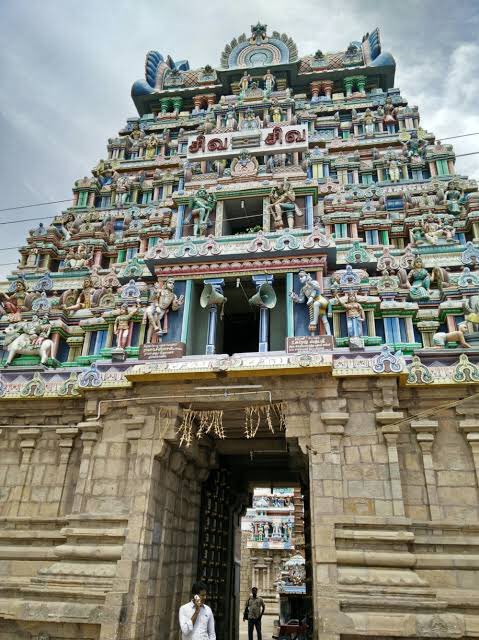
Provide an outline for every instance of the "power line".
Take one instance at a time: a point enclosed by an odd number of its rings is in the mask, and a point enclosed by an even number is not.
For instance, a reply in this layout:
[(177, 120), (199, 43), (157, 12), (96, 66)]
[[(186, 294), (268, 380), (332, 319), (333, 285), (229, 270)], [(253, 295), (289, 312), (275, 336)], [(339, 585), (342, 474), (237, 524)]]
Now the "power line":
[(48, 205), (61, 203), (70, 202), (72, 198), (67, 198), (69, 199), (62, 200), (43, 202), (34, 204), (30, 204), (17, 206), (5, 208), (0, 209), (0, 212), (15, 210), (35, 207), (44, 206)]
[(438, 136), (437, 138), (442, 141), (447, 140), (460, 138), (472, 136), (479, 135), (479, 132), (475, 133), (473, 133), (463, 134), (455, 136), (444, 137)]

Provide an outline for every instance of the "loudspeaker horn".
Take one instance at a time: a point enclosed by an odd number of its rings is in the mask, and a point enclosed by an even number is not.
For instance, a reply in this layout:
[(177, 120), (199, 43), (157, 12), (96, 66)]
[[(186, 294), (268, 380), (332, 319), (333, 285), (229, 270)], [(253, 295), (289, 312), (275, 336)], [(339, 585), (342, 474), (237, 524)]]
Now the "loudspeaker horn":
[(219, 292), (210, 284), (206, 284), (201, 295), (200, 300), (200, 304), (203, 309), (211, 305), (216, 304), (222, 304), (226, 302), (226, 298)]
[(277, 301), (277, 297), (273, 288), (269, 283), (263, 283), (255, 294), (249, 299), (249, 303), (254, 306), (264, 307), (270, 309), (275, 308)]

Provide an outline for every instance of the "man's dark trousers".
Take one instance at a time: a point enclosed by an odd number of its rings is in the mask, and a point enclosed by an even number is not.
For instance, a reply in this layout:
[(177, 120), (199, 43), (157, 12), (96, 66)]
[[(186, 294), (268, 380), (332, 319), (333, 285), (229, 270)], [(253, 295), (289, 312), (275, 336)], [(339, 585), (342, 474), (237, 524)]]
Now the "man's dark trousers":
[(248, 619), (248, 640), (253, 640), (253, 629), (256, 628), (257, 636), (257, 640), (262, 640), (261, 623), (261, 618), (256, 618), (258, 619)]

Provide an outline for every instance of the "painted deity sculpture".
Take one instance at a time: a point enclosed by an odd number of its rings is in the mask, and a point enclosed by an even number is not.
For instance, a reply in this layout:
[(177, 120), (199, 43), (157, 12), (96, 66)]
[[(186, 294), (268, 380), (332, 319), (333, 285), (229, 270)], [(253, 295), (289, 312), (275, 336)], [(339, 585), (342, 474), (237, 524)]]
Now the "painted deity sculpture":
[(149, 323), (147, 338), (147, 343), (151, 342), (154, 334), (161, 338), (168, 330), (167, 319), (169, 311), (177, 311), (184, 305), (184, 295), (177, 296), (174, 291), (174, 280), (170, 277), (161, 286), (156, 282), (150, 302), (144, 313), (142, 323), (145, 325), (148, 319)]
[(196, 193), (196, 194), (190, 197), (189, 205), (191, 208), (191, 213), (188, 219), (193, 218), (193, 236), (201, 236), (205, 235), (206, 230), (209, 225), (209, 218), (216, 205), (216, 196), (213, 194), (208, 194), (205, 188), (201, 188)]
[(296, 303), (307, 303), (309, 314), (309, 330), (312, 336), (317, 333), (319, 319), (321, 320), (326, 334), (331, 336), (331, 331), (327, 315), (328, 305), (328, 301), (322, 294), (321, 288), (318, 282), (312, 278), (312, 276), (304, 271), (300, 271), (298, 275), (301, 286), (300, 293), (290, 292), (291, 299)]
[(158, 137), (153, 134), (148, 136), (146, 140), (145, 153), (145, 159), (152, 159), (155, 157), (158, 144)]
[(231, 107), (227, 110), (225, 125), (228, 130), (236, 131), (238, 125), (235, 113), (235, 110)]
[(369, 137), (374, 134), (374, 124), (375, 120), (370, 108), (367, 108), (364, 113), (363, 119), (364, 129), (365, 135)]
[(66, 269), (81, 269), (90, 266), (92, 257), (92, 250), (83, 243), (81, 243), (76, 247), (70, 247), (65, 258), (63, 268)]
[(275, 77), (271, 72), (269, 68), (266, 73), (263, 77), (265, 94), (268, 95), (273, 91), (276, 83), (276, 81)]
[(44, 365), (48, 364), (48, 359), (52, 357), (53, 345), (53, 341), (49, 338), (52, 328), (47, 316), (41, 321), (34, 315), (30, 321), (22, 321), (13, 323), (7, 326), (4, 332), (4, 347), (8, 353), (7, 360), (4, 366), (9, 366), (17, 355), (27, 355), (40, 356), (40, 362)]
[(434, 245), (453, 241), (455, 233), (454, 227), (446, 221), (442, 224), (439, 219), (434, 216), (430, 215), (422, 222), (421, 227), (412, 230), (412, 234), (416, 244), (423, 239), (427, 244)]
[(435, 348), (443, 348), (449, 343), (457, 343), (461, 347), (466, 348), (470, 348), (471, 345), (468, 344), (465, 339), (464, 334), (467, 333), (468, 327), (467, 322), (462, 322), (464, 323), (460, 323), (457, 330), (450, 332), (438, 332), (433, 335), (433, 344)]
[(401, 180), (400, 163), (394, 157), (389, 161), (388, 166), (389, 180), (392, 182), (397, 182)]
[(446, 194), (446, 201), (448, 213), (457, 216), (461, 213), (462, 209), (463, 199), (461, 193), (459, 184), (455, 180), (451, 180), (448, 185), (448, 188)]
[(240, 92), (240, 96), (243, 97), (245, 96), (248, 89), (251, 83), (252, 79), (248, 72), (244, 70), (244, 73), (239, 83)]
[(6, 314), (11, 314), (18, 317), (20, 320), (20, 312), (26, 309), (25, 305), (27, 292), (25, 283), (21, 280), (17, 280), (15, 284), (15, 290), (12, 294), (0, 293), (0, 303)]
[(422, 258), (416, 257), (413, 263), (413, 267), (408, 275), (409, 291), (409, 298), (414, 301), (429, 300), (431, 294), (429, 289), (430, 289), (431, 278), (427, 270), (424, 268)]
[(137, 306), (134, 306), (130, 311), (127, 304), (122, 304), (119, 313), (115, 319), (113, 330), (117, 340), (117, 348), (124, 350), (128, 345), (130, 337), (130, 323), (137, 311)]
[(365, 313), (363, 308), (359, 302), (355, 292), (348, 292), (346, 299), (341, 299), (337, 293), (335, 295), (337, 302), (345, 309), (346, 314), (348, 337), (363, 337), (363, 331), (362, 324), (365, 320)]
[(90, 277), (86, 277), (83, 282), (83, 287), (74, 304), (69, 306), (65, 307), (65, 311), (77, 311), (81, 309), (90, 309), (93, 305), (93, 296), (96, 290), (94, 286)]
[(286, 215), (288, 229), (294, 229), (294, 219), (295, 215), (302, 216), (302, 212), (296, 204), (296, 195), (290, 182), (285, 178), (282, 185), (273, 187), (270, 193), (270, 203), (267, 208), (269, 213), (273, 216), (273, 221), (275, 229), (280, 230), (284, 228), (283, 214)]

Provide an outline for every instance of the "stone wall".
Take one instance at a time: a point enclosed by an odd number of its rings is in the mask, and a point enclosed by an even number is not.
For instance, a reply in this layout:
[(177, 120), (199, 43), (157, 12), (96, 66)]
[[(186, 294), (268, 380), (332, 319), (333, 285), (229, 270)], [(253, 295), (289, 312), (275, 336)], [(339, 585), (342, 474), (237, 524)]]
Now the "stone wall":
[[(0, 638), (31, 639), (44, 632), (53, 640), (60, 638), (119, 640), (178, 638), (177, 615), (179, 604), (187, 600), (196, 569), (201, 484), (215, 464), (214, 446), (202, 439), (188, 449), (177, 448), (178, 405), (171, 404), (168, 411), (150, 395), (187, 393), (188, 385), (142, 385), (126, 392), (130, 399), (99, 408), (96, 393), (63, 404), (40, 400), (21, 403), (2, 402), (0, 445)], [(301, 377), (260, 378), (276, 399), (288, 401), (285, 440), (299, 447), (309, 460), (312, 575), (315, 628), (320, 637), (344, 636), (479, 637), (479, 449), (479, 404), (474, 399), (459, 405), (453, 403), (475, 392), (473, 386), (404, 388), (395, 377), (341, 379), (318, 374)], [(424, 410), (448, 403), (442, 412), (424, 416)], [(120, 390), (103, 400), (121, 399)], [(240, 603), (244, 604), (246, 585), (242, 583)]]

